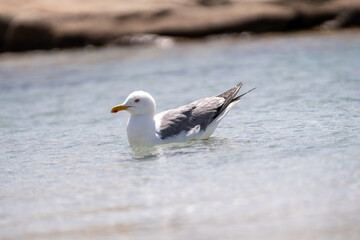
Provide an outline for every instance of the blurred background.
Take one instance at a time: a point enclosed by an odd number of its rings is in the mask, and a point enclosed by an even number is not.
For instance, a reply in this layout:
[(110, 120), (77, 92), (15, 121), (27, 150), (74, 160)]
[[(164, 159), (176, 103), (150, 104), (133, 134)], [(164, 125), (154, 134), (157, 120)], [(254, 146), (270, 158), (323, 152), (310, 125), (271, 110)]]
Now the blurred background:
[[(360, 239), (360, 30), (360, 0), (172, 0), (139, 0), (135, 1), (103, 0), (0, 0), (0, 239), (233, 239), (322, 239), (327, 240)], [(218, 95), (240, 82), (245, 82), (241, 92), (257, 88), (244, 97), (227, 115), (209, 140), (135, 148), (128, 146), (126, 132), (128, 113), (110, 114), (110, 108), (123, 102), (131, 91), (145, 90), (156, 99), (158, 112), (183, 105), (200, 98)]]
[(293, 0), (142, 0), (130, 1), (108, 0), (100, 1), (66, 0), (62, 1), (42, 0), (1, 0), (0, 5), (0, 50), (5, 51), (23, 51), (27, 50), (78, 47), (89, 45), (96, 46), (114, 44), (118, 45), (137, 44), (152, 41), (158, 36), (167, 36), (191, 38), (200, 38), (215, 34), (236, 33), (252, 33), (283, 32), (316, 28), (324, 30), (329, 30), (360, 25), (360, 0), (305, 0), (301, 1)]

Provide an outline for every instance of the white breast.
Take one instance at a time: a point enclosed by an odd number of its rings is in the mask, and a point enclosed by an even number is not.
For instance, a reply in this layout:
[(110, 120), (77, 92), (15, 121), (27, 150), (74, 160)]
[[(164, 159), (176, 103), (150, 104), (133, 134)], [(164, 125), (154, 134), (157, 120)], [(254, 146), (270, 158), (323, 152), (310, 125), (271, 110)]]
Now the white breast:
[(146, 115), (134, 115), (136, 116), (131, 115), (128, 121), (127, 130), (128, 140), (130, 145), (149, 145), (156, 144), (159, 140), (156, 135), (155, 126), (155, 122), (152, 116)]

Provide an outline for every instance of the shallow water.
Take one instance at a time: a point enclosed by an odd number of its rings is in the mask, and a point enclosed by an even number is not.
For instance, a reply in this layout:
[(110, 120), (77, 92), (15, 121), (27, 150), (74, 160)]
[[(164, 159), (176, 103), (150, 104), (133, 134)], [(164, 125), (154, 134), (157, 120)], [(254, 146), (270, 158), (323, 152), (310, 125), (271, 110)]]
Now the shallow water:
[[(194, 42), (178, 44), (168, 50), (152, 46), (123, 49), (117, 48), (54, 51), (0, 56), (0, 239), (287, 239), (360, 239), (360, 233), (360, 31), (331, 34), (310, 33), (291, 35), (262, 37), (251, 40), (222, 39), (201, 43)], [(141, 89), (150, 92), (156, 100), (159, 111), (185, 104), (202, 97), (217, 95), (236, 84), (240, 80), (245, 82), (242, 92), (257, 86), (229, 113), (209, 140), (142, 148), (132, 148), (127, 145), (126, 130), (127, 113), (110, 114), (111, 107), (122, 102), (130, 92)]]

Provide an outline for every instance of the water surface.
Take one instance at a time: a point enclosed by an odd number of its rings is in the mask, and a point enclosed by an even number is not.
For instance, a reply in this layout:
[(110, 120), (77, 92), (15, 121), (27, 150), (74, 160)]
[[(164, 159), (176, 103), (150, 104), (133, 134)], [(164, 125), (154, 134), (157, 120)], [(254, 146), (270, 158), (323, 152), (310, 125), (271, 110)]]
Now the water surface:
[[(37, 52), (16, 55), (6, 54), (0, 56), (0, 239), (7, 239), (360, 239), (360, 233), (360, 43), (360, 32), (344, 32), (333, 34), (307, 34), (262, 37), (251, 40), (237, 39), (223, 39), (199, 43), (195, 42), (179, 44), (167, 50), (154, 46), (132, 48), (114, 48)], [(158, 112), (204, 97), (217, 95), (243, 80), (243, 91), (258, 87), (244, 98), (226, 117), (209, 140), (142, 148), (130, 148), (126, 136), (127, 113), (110, 114), (110, 107), (122, 103), (130, 92), (141, 89), (150, 92), (157, 101)]]

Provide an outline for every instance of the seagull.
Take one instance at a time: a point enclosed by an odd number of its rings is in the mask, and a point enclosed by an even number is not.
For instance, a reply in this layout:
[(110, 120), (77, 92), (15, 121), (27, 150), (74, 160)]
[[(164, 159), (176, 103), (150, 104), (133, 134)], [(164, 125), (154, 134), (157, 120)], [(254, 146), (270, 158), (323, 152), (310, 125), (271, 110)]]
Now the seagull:
[(213, 133), (220, 122), (235, 104), (238, 103), (241, 97), (255, 89), (254, 88), (236, 97), (243, 83), (241, 82), (227, 91), (217, 96), (204, 98), (180, 107), (161, 112), (156, 115), (156, 104), (154, 98), (148, 93), (144, 91), (135, 91), (128, 96), (123, 104), (115, 106), (111, 109), (111, 113), (116, 113), (125, 110), (130, 113), (127, 125), (127, 133), (128, 141), (131, 146), (147, 146), (167, 143), (182, 142), (197, 139), (208, 139)]

